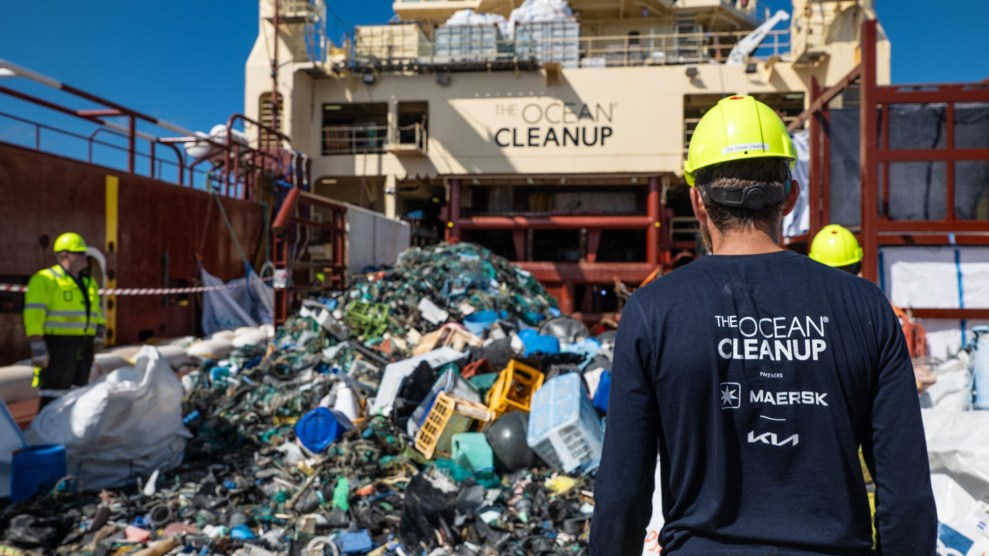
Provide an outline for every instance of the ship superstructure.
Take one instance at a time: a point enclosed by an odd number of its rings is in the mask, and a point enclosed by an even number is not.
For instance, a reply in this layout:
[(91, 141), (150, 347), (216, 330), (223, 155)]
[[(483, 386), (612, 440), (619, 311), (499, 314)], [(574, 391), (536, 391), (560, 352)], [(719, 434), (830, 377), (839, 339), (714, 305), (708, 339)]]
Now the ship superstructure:
[[(789, 12), (773, 13), (755, 0), (460, 0), (396, 1), (394, 24), (358, 27), (341, 46), (318, 41), (322, 4), (314, 0), (260, 0), (260, 32), (247, 64), (246, 113), (291, 135), (294, 147), (308, 154), (316, 193), (412, 220), (421, 239), (480, 242), (534, 273), (561, 301), (561, 309), (594, 312), (613, 310), (615, 282), (635, 285), (696, 247), (696, 226), (686, 201), (681, 164), (693, 127), (706, 109), (728, 94), (754, 94), (790, 120), (809, 106), (811, 83), (835, 84), (857, 64), (861, 21), (876, 18), (871, 1), (794, 0)], [(889, 83), (889, 43), (879, 29), (877, 83)]]

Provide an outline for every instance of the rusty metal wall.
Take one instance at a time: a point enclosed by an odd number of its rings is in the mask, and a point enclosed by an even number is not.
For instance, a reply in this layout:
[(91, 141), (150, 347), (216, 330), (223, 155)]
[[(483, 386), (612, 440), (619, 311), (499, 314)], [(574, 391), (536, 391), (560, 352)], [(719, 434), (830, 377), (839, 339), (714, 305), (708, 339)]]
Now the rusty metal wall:
[[(108, 274), (116, 278), (117, 287), (167, 287), (178, 283), (185, 285), (197, 278), (197, 251), (207, 271), (226, 280), (244, 275), (244, 266), (214, 200), (206, 193), (30, 150), (0, 143), (0, 282), (25, 281), (37, 270), (55, 264), (51, 244), (62, 231), (75, 231), (106, 254)], [(117, 345), (137, 342), (142, 336), (171, 337), (192, 334), (198, 329), (196, 299), (122, 296), (117, 298)], [(259, 204), (221, 197), (222, 204), (250, 261), (254, 262), (264, 228), (264, 211)], [(0, 366), (28, 356), (17, 294), (5, 294), (0, 301)], [(119, 244), (112, 254), (105, 249), (106, 204), (105, 193), (108, 174), (119, 179)]]

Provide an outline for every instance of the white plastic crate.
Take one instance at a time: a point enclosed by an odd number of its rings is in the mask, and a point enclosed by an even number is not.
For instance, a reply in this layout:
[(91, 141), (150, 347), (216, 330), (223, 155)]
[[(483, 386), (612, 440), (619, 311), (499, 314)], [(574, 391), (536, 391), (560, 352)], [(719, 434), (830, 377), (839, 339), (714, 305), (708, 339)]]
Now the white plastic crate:
[(516, 29), (515, 44), (516, 55), (520, 59), (534, 58), (541, 63), (552, 62), (558, 62), (564, 67), (578, 67), (579, 59), (579, 22), (568, 20), (537, 22), (520, 24)]
[(434, 47), (434, 62), (490, 61), (495, 60), (498, 56), (500, 34), (497, 27), (492, 25), (457, 25), (453, 26), (444, 26), (436, 29)]
[(415, 24), (397, 24), (397, 25), (363, 26), (355, 28), (355, 55), (358, 59), (381, 60), (408, 60), (420, 58), (429, 54), (431, 45), (423, 31)]
[(603, 430), (601, 421), (585, 391), (581, 377), (578, 373), (570, 373), (551, 379), (535, 392), (531, 405), (527, 436), (527, 443), (540, 457), (554, 468), (569, 472), (592, 469), (598, 465), (601, 455), (603, 439)]

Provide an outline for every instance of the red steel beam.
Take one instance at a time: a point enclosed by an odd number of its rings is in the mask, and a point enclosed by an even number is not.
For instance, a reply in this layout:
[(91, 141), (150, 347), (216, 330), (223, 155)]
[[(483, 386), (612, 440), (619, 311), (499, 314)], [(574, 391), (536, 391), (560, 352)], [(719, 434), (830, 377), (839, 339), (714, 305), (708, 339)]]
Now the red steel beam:
[(533, 229), (573, 229), (588, 228), (611, 229), (643, 229), (654, 227), (650, 216), (551, 216), (535, 217), (513, 216), (476, 216), (457, 219), (451, 219), (453, 226), (465, 229), (515, 229), (519, 227)]
[(272, 225), (271, 229), (276, 234), (280, 234), (285, 230), (292, 219), (294, 210), (301, 192), (300, 188), (292, 188), (286, 196)]
[[(946, 165), (946, 220), (950, 221), (955, 220), (955, 162), (948, 162)], [(955, 102), (949, 102), (947, 106), (946, 117), (946, 149), (950, 152), (955, 152)], [(985, 158), (989, 159), (989, 155)]]
[(989, 245), (989, 232), (975, 233), (964, 233), (943, 232), (919, 234), (913, 233), (891, 234), (882, 233), (878, 239), (880, 246), (942, 246), (955, 244), (960, 245), (977, 245), (984, 246)]
[[(882, 166), (883, 170), (881, 190), (880, 216), (884, 217), (889, 217), (889, 208), (891, 196), (890, 191), (890, 162), (884, 162)], [(889, 151), (890, 134), (890, 124), (889, 105), (885, 104), (881, 106), (882, 146), (876, 153), (883, 153)]]
[(876, 154), (876, 160), (880, 162), (890, 161), (895, 162), (938, 161), (983, 161), (989, 159), (989, 148), (970, 148), (966, 149), (900, 149), (885, 151), (881, 151)]
[(648, 227), (646, 231), (646, 261), (653, 266), (659, 264), (659, 260), (660, 210), (659, 176), (651, 176), (648, 183), (647, 204), (647, 217), (649, 221)]
[(821, 157), (822, 177), (821, 214), (822, 226), (831, 223), (831, 218), (830, 214), (831, 206), (831, 197), (830, 193), (831, 181), (831, 141), (830, 112), (829, 105), (825, 104), (821, 110), (821, 131), (823, 138), (821, 145), (822, 152)]
[(989, 319), (989, 309), (953, 309), (931, 308), (909, 308), (912, 315), (917, 318), (944, 319), (956, 319), (960, 320), (977, 319)]
[(515, 255), (515, 260), (521, 261), (522, 260), (526, 260), (526, 231), (522, 229), (512, 230), (512, 236)]
[(862, 276), (876, 283), (878, 277), (878, 249), (877, 224), (878, 214), (877, 167), (876, 163), (877, 155), (876, 84), (876, 20), (870, 20), (863, 23), (862, 34), (862, 46), (860, 116), (860, 128), (861, 224), (862, 245), (864, 253), (862, 264)]
[(127, 155), (128, 165), (128, 172), (132, 174), (136, 172), (136, 119), (132, 114), (128, 118), (128, 134), (127, 138), (128, 144), (128, 151)]
[(456, 243), (460, 241), (461, 220), (460, 216), (461, 212), (461, 195), (462, 179), (455, 178), (450, 181), (450, 185), (448, 205), (448, 214), (449, 220), (447, 224), (446, 237), (447, 241), (451, 243)]
[(616, 280), (637, 284), (642, 282), (655, 269), (655, 265), (643, 262), (639, 263), (571, 263), (549, 262), (516, 262), (520, 267), (529, 272), (540, 282), (553, 282), (557, 283), (568, 282), (575, 284), (603, 284), (612, 283)]
[(925, 90), (921, 91), (911, 90), (906, 91), (894, 86), (876, 87), (875, 101), (879, 103), (888, 103), (892, 104), (901, 103), (936, 103), (945, 102), (945, 99), (949, 98), (956, 102), (989, 102), (989, 88), (981, 89), (968, 89), (939, 86), (934, 90)]
[[(809, 152), (808, 182), (809, 234), (813, 237), (824, 225), (821, 210), (821, 183), (820, 178), (822, 169), (821, 152), (821, 116), (820, 112), (814, 112), (809, 118)], [(811, 96), (811, 105), (815, 104), (816, 100), (821, 96), (820, 86), (816, 76), (812, 76), (810, 92)]]
[(78, 115), (86, 118), (96, 116), (119, 116), (123, 115), (120, 110), (114, 109), (90, 109), (86, 110), (77, 110), (76, 113)]
[(943, 220), (933, 221), (891, 221), (885, 220), (877, 223), (876, 233), (914, 233), (919, 235), (925, 232), (956, 233), (989, 233), (989, 225), (983, 221), (971, 221), (963, 220), (947, 221)]
[(597, 259), (602, 230), (598, 229), (591, 229), (587, 231), (586, 261), (590, 263), (595, 263)]

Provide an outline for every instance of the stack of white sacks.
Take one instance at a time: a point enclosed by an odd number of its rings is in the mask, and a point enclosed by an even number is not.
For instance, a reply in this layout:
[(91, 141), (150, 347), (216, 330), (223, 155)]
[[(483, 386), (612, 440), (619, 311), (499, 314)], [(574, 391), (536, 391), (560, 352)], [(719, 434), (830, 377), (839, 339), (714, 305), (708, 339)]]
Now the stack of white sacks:
[[(90, 385), (73, 390), (46, 406), (34, 419), (24, 436), (29, 444), (60, 444), (65, 446), (69, 473), (87, 490), (118, 486), (139, 477), (146, 477), (155, 471), (164, 471), (178, 466), (182, 461), (187, 439), (191, 436), (182, 423), (183, 386), (174, 369), (188, 362), (225, 359), (236, 348), (267, 343), (275, 334), (271, 325), (218, 332), (205, 339), (181, 338), (155, 345), (115, 347), (96, 354)], [(26, 377), (26, 388), (30, 391), (31, 366), (27, 361), (0, 370), (0, 374), (17, 373)], [(0, 454), (0, 461), (10, 460), (10, 453)]]

